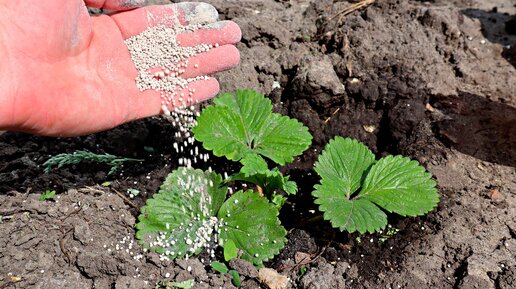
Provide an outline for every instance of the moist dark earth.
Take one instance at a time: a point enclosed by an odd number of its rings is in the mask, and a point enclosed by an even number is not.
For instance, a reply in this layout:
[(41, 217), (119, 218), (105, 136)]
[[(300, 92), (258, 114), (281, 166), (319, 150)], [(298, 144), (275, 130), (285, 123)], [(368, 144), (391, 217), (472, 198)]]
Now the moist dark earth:
[[(301, 191), (282, 208), (280, 219), (289, 232), (287, 246), (267, 266), (290, 278), (288, 288), (516, 288), (516, 62), (515, 7), (513, 1), (493, 0), (377, 1), (369, 6), (346, 15), (339, 13), (351, 4), (347, 1), (212, 0), (208, 2), (217, 7), (222, 19), (230, 19), (242, 26), (243, 38), (239, 46), (243, 60), (238, 68), (218, 75), (223, 91), (255, 89), (272, 99), (275, 111), (297, 118), (309, 128), (314, 137), (312, 147), (282, 170), (298, 183)], [(167, 174), (176, 167), (178, 156), (172, 147), (175, 129), (167, 119), (156, 117), (127, 124), (106, 132), (75, 138), (48, 138), (8, 132), (0, 136), (0, 288), (154, 288), (157, 282), (195, 279), (194, 288), (234, 288), (228, 278), (213, 272), (202, 257), (163, 263), (156, 254), (144, 253), (134, 240), (134, 223), (140, 206), (157, 190)], [(369, 146), (377, 155), (402, 154), (417, 160), (435, 176), (441, 197), (438, 207), (426, 216), (418, 218), (389, 217), (389, 224), (400, 231), (382, 242), (382, 234), (364, 235), (341, 233), (322, 220), (310, 194), (318, 179), (312, 169), (313, 163), (328, 140), (337, 135), (356, 138)], [(53, 154), (85, 150), (143, 159), (142, 163), (128, 163), (115, 174), (108, 175), (109, 167), (98, 164), (75, 165), (44, 173), (42, 164)], [(229, 265), (240, 272), (243, 278), (242, 288), (268, 288), (256, 278), (256, 270), (246, 262), (235, 261)], [(54, 202), (41, 202), (38, 195), (47, 190), (55, 190), (59, 195)], [(127, 199), (127, 189), (138, 189), (142, 193), (133, 199)], [(228, 168), (224, 160), (213, 159), (211, 166)], [(153, 1), (162, 5), (170, 1)], [(100, 186), (109, 180), (110, 186)]]

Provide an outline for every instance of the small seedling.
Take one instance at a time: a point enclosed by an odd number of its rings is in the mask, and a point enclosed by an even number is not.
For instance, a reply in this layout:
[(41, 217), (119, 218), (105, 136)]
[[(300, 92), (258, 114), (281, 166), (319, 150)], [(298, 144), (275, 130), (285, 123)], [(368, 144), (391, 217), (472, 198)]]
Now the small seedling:
[(308, 270), (309, 269), (305, 266), (301, 266), (299, 269), (297, 276), (297, 279), (298, 281), (301, 280), (304, 275), (305, 275)]
[(55, 167), (60, 168), (65, 165), (71, 165), (78, 164), (82, 162), (94, 162), (99, 163), (106, 164), (111, 167), (111, 168), (108, 174), (114, 174), (124, 162), (140, 162), (144, 160), (139, 159), (118, 157), (110, 154), (97, 154), (87, 151), (77, 151), (73, 153), (66, 153), (60, 154), (53, 156), (49, 159), (43, 164), (45, 173), (49, 173), (51, 169)]
[(379, 244), (383, 244), (386, 241), (396, 235), (399, 231), (399, 229), (397, 228), (391, 227), (393, 226), (388, 225), (386, 231), (384, 232), (380, 231), (381, 235), (378, 240)]
[(231, 270), (227, 273), (232, 277), (232, 283), (237, 287), (241, 286), (241, 280), (239, 272), (235, 270)]
[(112, 182), (106, 181), (105, 183), (104, 181), (101, 185), (101, 186), (106, 187), (110, 187), (112, 184)]
[(56, 191), (52, 190), (53, 191), (48, 190), (46, 191), (40, 195), (39, 200), (43, 202), (44, 201), (49, 201), (54, 199), (56, 195)]
[(211, 263), (211, 266), (213, 270), (222, 274), (224, 274), (228, 273), (229, 269), (228, 268), (225, 264), (220, 262), (215, 261)]
[(353, 139), (348, 138), (336, 137), (324, 149), (315, 165), (315, 170), (321, 177), (320, 184), (316, 185), (312, 194), (316, 198), (315, 202), (320, 205), (319, 209), (324, 212), (324, 218), (330, 221), (334, 227), (338, 228), (342, 231), (366, 233), (366, 231), (372, 233), (384, 228), (387, 224), (387, 216), (383, 210), (396, 213), (404, 216), (416, 216), (425, 214), (435, 208), (439, 200), (435, 182), (432, 177), (418, 162), (402, 156), (388, 156), (376, 161), (373, 153), (364, 145)]
[(215, 261), (211, 263), (211, 265), (212, 269), (217, 272), (221, 273), (222, 275), (227, 274), (231, 275), (233, 285), (237, 286), (238, 288), (241, 284), (241, 280), (239, 272), (235, 270), (229, 270), (225, 264), (220, 262)]

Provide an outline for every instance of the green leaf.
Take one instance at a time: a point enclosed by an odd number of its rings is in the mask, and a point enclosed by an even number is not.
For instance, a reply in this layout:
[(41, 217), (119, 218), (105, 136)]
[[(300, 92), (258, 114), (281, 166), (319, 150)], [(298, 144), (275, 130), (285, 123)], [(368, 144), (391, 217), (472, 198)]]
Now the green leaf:
[(217, 261), (215, 261), (211, 263), (211, 265), (212, 269), (222, 274), (224, 274), (228, 273), (229, 270), (225, 264)]
[(238, 251), (238, 249), (233, 241), (233, 240), (230, 239), (226, 241), (224, 248), (224, 258), (227, 262), (237, 257)]
[(142, 209), (138, 220), (136, 237), (144, 243), (147, 248), (174, 258), (179, 258), (199, 253), (203, 246), (210, 242), (213, 228), (217, 221), (214, 217), (225, 199), (227, 187), (221, 186), (222, 177), (217, 174), (189, 168), (179, 168), (170, 174), (162, 185), (159, 192), (149, 199)]
[(279, 189), (284, 191), (288, 194), (296, 194), (298, 189), (296, 183), (292, 181), (289, 181), (289, 176), (284, 177), (277, 167), (269, 171), (263, 158), (257, 155), (249, 155), (241, 160), (243, 166), (240, 172), (229, 177), (226, 181), (244, 181), (249, 182), (261, 187), (264, 191), (265, 195), (272, 199), (272, 195), (274, 191)]
[(363, 187), (361, 191), (357, 197), (371, 201), (390, 212), (394, 212), (403, 216), (416, 216), (424, 214), (436, 207), (439, 201), (439, 197), (436, 187), (436, 182), (431, 179), (431, 174), (427, 172), (417, 161), (401, 156), (387, 156), (379, 161), (373, 166), (365, 179)]
[(297, 277), (297, 281), (300, 281), (301, 279), (306, 273), (308, 269), (306, 266), (301, 266), (298, 271)]
[(297, 193), (298, 189), (297, 184), (293, 181), (289, 181), (288, 179), (289, 179), (289, 176), (288, 176), (284, 178), (287, 180), (284, 184), (282, 189), (288, 194), (290, 195), (294, 195)]
[(324, 212), (324, 220), (330, 220), (333, 227), (338, 228), (342, 231), (366, 233), (366, 231), (372, 233), (379, 230), (387, 225), (387, 218), (386, 214), (371, 202), (365, 199), (348, 200), (346, 196), (340, 191), (342, 190), (338, 185), (327, 183), (323, 185), (316, 185), (316, 190), (312, 193), (316, 198), (315, 203), (319, 205), (319, 210)]
[(374, 154), (363, 144), (353, 139), (349, 138), (337, 137), (330, 141), (319, 157), (315, 165), (314, 169), (321, 177), (321, 183), (323, 186), (326, 182), (331, 183), (339, 188), (338, 191), (343, 193), (349, 199), (352, 194), (359, 188), (365, 173), (374, 162)]
[(230, 276), (231, 274), (232, 279), (232, 283), (237, 287), (241, 286), (241, 279), (238, 271), (234, 270), (231, 270), (228, 272)]
[(223, 204), (218, 214), (219, 220), (224, 223), (220, 228), (219, 242), (221, 246), (225, 247), (228, 240), (232, 240), (238, 249), (242, 251), (241, 258), (260, 266), (262, 262), (270, 259), (279, 252), (286, 242), (286, 231), (281, 225), (277, 217), (279, 213), (276, 207), (265, 199), (251, 191), (238, 191)]
[(56, 191), (52, 190), (53, 191), (48, 190), (41, 194), (39, 198), (39, 201), (43, 201), (52, 200), (54, 199), (56, 195)]
[(254, 154), (250, 154), (242, 158), (241, 162), (243, 166), (242, 167), (240, 171), (242, 173), (247, 177), (258, 174), (267, 172), (268, 171), (268, 167), (266, 161), (259, 155)]
[(271, 202), (278, 208), (278, 210), (282, 208), (285, 203), (287, 199), (287, 198), (281, 195), (277, 194), (273, 194)]
[[(414, 216), (423, 214), (431, 210), (437, 205), (439, 198), (436, 188), (436, 183), (431, 179), (431, 175), (417, 162), (401, 156), (388, 156), (375, 163), (373, 154), (362, 144), (354, 140), (338, 137), (329, 143), (321, 154), (315, 168), (316, 172), (321, 176), (321, 181), (312, 193), (320, 209), (324, 214), (324, 218), (330, 221), (334, 227), (351, 232), (357, 231), (361, 233), (378, 231), (387, 225), (387, 216), (381, 209), (397, 213), (404, 216)], [(359, 187), (363, 188), (357, 193)]]
[(222, 95), (214, 100), (215, 105), (205, 108), (197, 119), (197, 126), (192, 129), (196, 139), (201, 142), (206, 149), (211, 150), (215, 156), (224, 156), (230, 160), (238, 161), (249, 154), (260, 154), (282, 165), (293, 160), (294, 156), (300, 155), (310, 145), (312, 137), (305, 126), (296, 120), (272, 112), (272, 106), (271, 101), (255, 91), (247, 90), (237, 91), (235, 95), (227, 93)]

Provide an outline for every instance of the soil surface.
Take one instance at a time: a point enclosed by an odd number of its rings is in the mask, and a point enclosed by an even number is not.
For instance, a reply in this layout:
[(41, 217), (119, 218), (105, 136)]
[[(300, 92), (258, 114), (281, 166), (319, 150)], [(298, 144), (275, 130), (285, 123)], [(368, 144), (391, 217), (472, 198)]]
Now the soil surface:
[[(516, 64), (515, 5), (511, 0), (459, 0), (449, 1), (383, 0), (348, 15), (339, 14), (351, 3), (331, 0), (212, 0), (223, 18), (235, 20), (243, 29), (243, 39), (239, 47), (243, 59), (239, 68), (218, 75), (223, 90), (256, 89), (272, 99), (275, 111), (297, 118), (309, 127), (314, 137), (313, 146), (292, 163), (281, 169), (301, 186), (298, 195), (289, 199), (279, 216), (289, 232), (287, 246), (267, 266), (290, 278), (288, 288), (516, 288)], [(113, 130), (83, 137), (58, 139), (6, 132), (0, 137), (0, 288), (155, 288), (157, 282), (195, 279), (194, 288), (233, 288), (228, 277), (213, 272), (203, 257), (167, 262), (160, 261), (157, 255), (143, 252), (133, 239), (135, 217), (147, 198), (156, 192), (167, 174), (177, 166), (178, 155), (173, 151), (175, 129), (165, 118), (151, 118), (124, 125)], [(337, 135), (356, 138), (369, 146), (377, 155), (404, 154), (420, 161), (436, 178), (441, 196), (439, 207), (422, 218), (389, 217), (389, 223), (398, 233), (384, 240), (384, 234), (362, 235), (341, 233), (322, 220), (310, 194), (318, 179), (311, 167), (327, 141)], [(42, 164), (53, 154), (86, 150), (142, 159), (142, 163), (128, 163), (114, 174), (108, 175), (109, 167), (97, 164), (74, 165), (44, 173)], [(242, 288), (268, 288), (257, 280), (257, 269), (238, 259), (229, 264), (243, 276)], [(53, 189), (59, 194), (55, 201), (39, 202), (40, 193)], [(131, 200), (128, 196), (127, 189), (137, 189), (141, 193)], [(221, 166), (231, 172), (221, 159), (208, 164)], [(161, 5), (170, 1), (152, 1)]]

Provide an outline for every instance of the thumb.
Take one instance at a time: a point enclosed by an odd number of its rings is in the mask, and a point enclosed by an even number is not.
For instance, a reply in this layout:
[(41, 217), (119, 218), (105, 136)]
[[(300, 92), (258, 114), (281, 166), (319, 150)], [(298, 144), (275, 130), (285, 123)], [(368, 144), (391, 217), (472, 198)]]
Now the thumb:
[(148, 0), (84, 0), (85, 4), (90, 7), (97, 8), (102, 8), (110, 10), (126, 10), (141, 7), (145, 5), (147, 1)]

